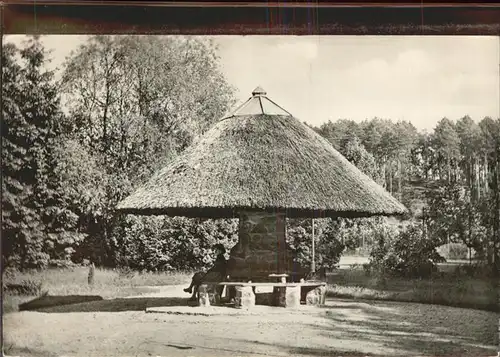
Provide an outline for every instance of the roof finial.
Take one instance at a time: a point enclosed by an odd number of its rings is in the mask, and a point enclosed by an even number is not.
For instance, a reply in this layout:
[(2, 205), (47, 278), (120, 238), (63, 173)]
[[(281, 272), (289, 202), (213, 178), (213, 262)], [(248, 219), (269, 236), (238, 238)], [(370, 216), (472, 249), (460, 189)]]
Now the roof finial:
[(263, 88), (259, 86), (253, 90), (252, 95), (252, 96), (256, 97), (254, 96), (265, 96), (267, 94)]

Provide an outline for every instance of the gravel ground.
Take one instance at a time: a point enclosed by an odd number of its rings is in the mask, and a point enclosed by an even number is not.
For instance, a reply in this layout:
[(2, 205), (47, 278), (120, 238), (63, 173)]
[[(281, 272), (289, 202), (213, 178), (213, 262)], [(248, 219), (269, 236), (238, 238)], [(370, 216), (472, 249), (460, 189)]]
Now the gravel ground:
[[(4, 333), (4, 352), (8, 355), (33, 356), (206, 356), (260, 356), (380, 355), (387, 356), (433, 355), (446, 356), (496, 356), (498, 317), (495, 313), (430, 305), (384, 302), (366, 302), (336, 299), (327, 300), (327, 307), (295, 311), (273, 308), (284, 313), (270, 313), (265, 308), (250, 314), (241, 313), (235, 316), (234, 309), (227, 308), (227, 313), (221, 312), (195, 316), (186, 314), (200, 308), (187, 306), (180, 297), (186, 297), (179, 286), (166, 287), (158, 293), (124, 299), (108, 300), (48, 308), (40, 312), (28, 311), (6, 314), (3, 321)], [(175, 314), (145, 313), (146, 307), (170, 305)]]

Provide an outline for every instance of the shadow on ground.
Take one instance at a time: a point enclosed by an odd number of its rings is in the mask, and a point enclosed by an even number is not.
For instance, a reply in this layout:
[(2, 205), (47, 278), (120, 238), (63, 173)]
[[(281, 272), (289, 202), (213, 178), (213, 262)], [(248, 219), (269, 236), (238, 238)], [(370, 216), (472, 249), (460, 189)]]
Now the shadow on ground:
[[(197, 301), (192, 301), (187, 298), (175, 297), (137, 297), (127, 298), (105, 299), (99, 296), (77, 295), (70, 296), (43, 296), (18, 306), (20, 311), (35, 311), (47, 313), (95, 312), (114, 312), (137, 311), (144, 311), (148, 308), (163, 307), (194, 307), (198, 305)], [(327, 306), (317, 308), (323, 310), (348, 309), (359, 309), (356, 303), (346, 301), (346, 303), (339, 303), (334, 306)]]
[(60, 306), (79, 303), (85, 303), (104, 300), (101, 296), (91, 295), (71, 295), (57, 296), (43, 295), (34, 299), (19, 305), (19, 311), (27, 311), (56, 306)]
[(183, 306), (195, 306), (196, 302), (189, 301), (187, 298), (173, 297), (147, 297), (107, 299), (105, 300), (99, 296), (81, 296), (75, 295), (73, 296), (43, 296), (28, 302), (19, 306), (19, 311), (35, 311), (47, 313), (93, 312), (113, 312), (136, 311), (143, 311), (150, 307)]
[[(271, 344), (257, 341), (251, 341), (255, 344), (263, 346), (268, 346), (278, 348), (287, 355), (294, 356), (308, 356), (312, 357), (321, 356), (332, 356), (355, 357), (365, 357), (378, 356), (371, 353), (367, 353), (365, 352), (348, 350), (335, 348), (330, 349), (325, 347), (320, 348), (308, 347), (292, 347), (284, 345), (275, 344)], [(251, 342), (249, 341), (243, 341), (246, 343)]]
[[(271, 344), (267, 341), (259, 340), (241, 340), (241, 344), (251, 344), (255, 350), (269, 346), (275, 346), (288, 355), (327, 356), (339, 355), (346, 356), (490, 356), (495, 356), (498, 340), (497, 327), (498, 317), (495, 313), (474, 310), (417, 304), (343, 301), (339, 300), (330, 300), (325, 308), (324, 323), (305, 323), (302, 327), (302, 331), (309, 331), (307, 342), (297, 346)], [(292, 344), (301, 341), (295, 340)]]
[(401, 350), (403, 355), (475, 356), (491, 356), (495, 354), (498, 343), (498, 335), (497, 328), (498, 318), (496, 314), (489, 312), (449, 307), (415, 304), (387, 304), (390, 308), (382, 308), (385, 304), (359, 303), (357, 318), (346, 311), (339, 310), (327, 312), (326, 317), (329, 322), (327, 326), (309, 326), (325, 337), (356, 341), (367, 344), (375, 344), (383, 347)]
[(39, 350), (27, 348), (18, 348), (14, 346), (4, 346), (4, 352), (6, 356), (12, 356), (35, 357), (56, 357), (60, 356), (58, 354), (46, 351)]

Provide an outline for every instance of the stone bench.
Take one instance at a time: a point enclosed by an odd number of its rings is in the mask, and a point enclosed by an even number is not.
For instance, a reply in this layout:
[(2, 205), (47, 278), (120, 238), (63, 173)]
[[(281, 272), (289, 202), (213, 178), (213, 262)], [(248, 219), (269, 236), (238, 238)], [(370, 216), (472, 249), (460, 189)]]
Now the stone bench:
[(227, 287), (234, 287), (236, 291), (235, 302), (235, 307), (240, 308), (250, 308), (255, 305), (255, 287), (272, 287), (275, 305), (283, 307), (294, 308), (300, 306), (302, 298), (304, 295), (306, 305), (312, 305), (319, 306), (325, 304), (326, 292), (326, 283), (322, 282), (303, 282), (297, 283), (275, 282), (214, 282), (215, 283), (206, 282), (198, 288), (198, 298), (199, 306), (205, 306), (218, 305), (221, 301), (221, 297), (217, 292), (217, 286), (225, 286), (227, 291)]

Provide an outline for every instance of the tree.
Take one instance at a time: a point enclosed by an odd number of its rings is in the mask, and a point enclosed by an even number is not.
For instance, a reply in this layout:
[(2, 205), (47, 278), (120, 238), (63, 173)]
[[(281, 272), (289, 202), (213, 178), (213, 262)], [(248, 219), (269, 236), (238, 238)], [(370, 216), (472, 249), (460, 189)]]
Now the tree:
[(100, 264), (114, 265), (113, 231), (125, 223), (113, 211), (118, 202), (195, 140), (220, 118), (233, 103), (233, 91), (218, 68), (217, 48), (212, 42), (204, 39), (161, 36), (93, 36), (75, 52), (71, 54), (65, 66), (62, 83), (70, 114), (74, 119), (72, 138), (87, 152), (91, 153), (104, 178), (99, 184), (104, 195), (101, 200), (99, 210), (86, 219), (87, 225), (83, 228), (88, 237), (84, 245)]
[(98, 257), (104, 249), (104, 243), (98, 240), (96, 236), (89, 237), (90, 229), (102, 214), (106, 194), (103, 183), (107, 178), (99, 166), (95, 156), (77, 141), (71, 138), (66, 138), (61, 144), (56, 152), (56, 156), (58, 164), (55, 169), (55, 174), (59, 179), (58, 193), (62, 199), (60, 203), (76, 217), (76, 221), (69, 231), (62, 232), (59, 241), (59, 259), (62, 259), (61, 253), (69, 249), (73, 253), (71, 259), (76, 262), (91, 258), (94, 262), (98, 261)]
[(117, 263), (121, 266), (129, 267), (137, 270), (160, 271), (179, 270), (184, 271), (212, 267), (214, 257), (211, 255), (213, 245), (217, 243), (223, 244), (228, 251), (237, 242), (238, 220), (224, 219), (219, 220), (203, 219), (191, 219), (180, 217), (150, 217), (140, 218), (133, 216), (127, 216), (124, 222), (113, 232), (114, 248), (117, 252)]
[(369, 267), (383, 279), (387, 275), (392, 275), (409, 278), (428, 278), (436, 269), (436, 264), (445, 261), (437, 252), (435, 242), (427, 236), (423, 234), (421, 227), (417, 225), (410, 225), (398, 232), (391, 231), (377, 236), (377, 244), (371, 253)]
[(361, 137), (362, 142), (366, 149), (375, 156), (377, 160), (381, 160), (383, 155), (381, 152), (381, 148), (382, 136), (388, 129), (389, 122), (385, 120), (378, 118), (372, 118), (374, 119), (362, 121), (361, 126), (363, 130), (363, 133)]
[(444, 117), (437, 125), (434, 132), (433, 140), (439, 162), (439, 167), (440, 179), (446, 178), (449, 184), (457, 179), (457, 168), (460, 155), (460, 139), (456, 131), (454, 123), (450, 120)]
[(134, 152), (139, 143), (143, 150), (150, 149), (146, 154), (164, 155), (167, 148), (181, 150), (222, 116), (232, 103), (232, 89), (224, 79), (217, 66), (216, 48), (211, 42), (199, 39), (149, 36), (94, 36), (75, 53), (71, 57), (67, 63), (63, 78), (70, 108), (79, 120), (77, 125), (81, 132), (80, 139), (92, 147), (100, 149), (111, 161), (112, 168), (128, 168), (143, 152)]
[[(469, 255), (470, 263), (472, 260), (472, 249), (480, 256), (484, 256), (487, 245), (487, 229), (483, 224), (482, 213), (480, 209), (482, 207), (477, 203), (472, 201), (469, 197), (465, 197), (462, 201), (458, 202), (457, 205), (459, 210), (457, 218), (457, 232), (460, 239), (469, 249)], [(470, 191), (466, 193), (470, 197)]]
[(458, 226), (462, 203), (466, 192), (463, 186), (455, 183), (438, 186), (436, 190), (430, 190), (427, 192), (428, 200), (428, 224), (429, 234), (435, 241), (437, 246), (459, 240), (459, 230)]
[(419, 135), (411, 154), (412, 156), (411, 161), (414, 171), (415, 178), (422, 180), (433, 180), (438, 178), (437, 173), (439, 172), (436, 148), (434, 147), (435, 143), (434, 137), (432, 133), (422, 132)]
[(410, 122), (402, 121), (398, 121), (395, 126), (394, 134), (394, 147), (392, 155), (396, 162), (397, 170), (398, 189), (397, 190), (400, 199), (403, 199), (403, 182), (408, 180), (411, 169), (411, 154), (414, 147), (415, 147), (418, 140), (418, 134), (416, 129)]
[(30, 176), (34, 176), (29, 168), (30, 157), (28, 153), (30, 146), (29, 138), (33, 138), (37, 135), (34, 126), (29, 123), (23, 112), (22, 104), (19, 100), (22, 94), (21, 82), (23, 78), (23, 68), (17, 63), (16, 58), (19, 54), (19, 50), (14, 45), (8, 44), (2, 47), (2, 99), (3, 103), (2, 110), (2, 169), (3, 173), (2, 186), (2, 253), (4, 266), (20, 265), (24, 258), (22, 254), (23, 245), (33, 239), (39, 240), (40, 231), (39, 218), (35, 209), (28, 205), (32, 196), (32, 185), (25, 180)]
[(326, 123), (321, 125), (319, 129), (318, 128), (318, 133), (328, 140), (337, 150), (341, 150), (341, 148), (346, 146), (346, 143), (361, 134), (361, 130), (358, 124), (352, 120), (344, 119), (340, 119), (334, 122), (330, 121)]
[(498, 252), (500, 236), (500, 118), (495, 120), (486, 116), (479, 124), (481, 131), (481, 151), (484, 161), (484, 186), (486, 197), (485, 211), (489, 213), (485, 218), (488, 222), (489, 230), (490, 244), (488, 248), (488, 259), (495, 272), (500, 271), (499, 262), (499, 256)]
[(483, 176), (482, 174), (483, 189), (484, 193), (488, 195), (492, 182), (492, 178), (494, 174), (494, 170), (497, 154), (498, 133), (498, 120), (496, 121), (489, 117), (485, 117), (478, 125), (480, 130), (479, 139), (479, 155), (482, 156), (483, 166)]
[[(2, 151), (5, 167), (6, 179), (3, 184), (5, 195), (3, 205), (4, 258), (22, 268), (43, 267), (61, 246), (73, 243), (73, 238), (68, 237), (66, 230), (75, 226), (77, 216), (64, 205), (64, 198), (60, 193), (60, 180), (56, 173), (58, 162), (57, 152), (62, 134), (62, 114), (53, 71), (44, 70), (44, 66), (48, 61), (47, 53), (37, 35), (29, 39), (20, 51), (11, 45), (6, 45), (3, 70), (4, 84), (3, 92), (5, 100), (2, 136), (6, 145)], [(16, 54), (21, 61), (21, 65), (16, 64)]]
[(469, 116), (466, 116), (457, 121), (456, 125), (456, 129), (458, 136), (460, 139), (460, 150), (461, 156), (460, 165), (465, 177), (465, 182), (473, 194), (470, 199), (476, 200), (480, 199), (481, 194), (479, 173), (480, 169), (480, 129)]
[[(331, 229), (336, 226), (335, 221), (328, 219), (315, 219), (315, 260), (316, 268), (321, 267), (333, 268), (338, 262), (342, 253), (344, 252), (345, 246), (341, 240), (341, 238), (338, 234), (339, 230)], [(296, 256), (298, 261), (302, 267), (311, 267), (312, 257), (312, 219), (287, 219), (287, 243), (292, 251)]]
[(376, 181), (380, 181), (381, 179), (379, 171), (377, 165), (373, 156), (366, 150), (361, 142), (357, 137), (353, 136), (342, 145), (340, 152), (352, 163), (359, 169), (366, 174)]
[[(383, 178), (382, 184), (392, 193), (397, 192), (400, 199), (403, 199), (403, 185), (411, 170), (410, 163), (411, 152), (417, 141), (417, 129), (409, 122), (403, 121), (399, 121), (395, 123), (387, 119), (373, 118), (374, 119), (364, 121), (361, 125), (363, 132), (361, 140), (366, 149), (372, 154), (381, 170), (381, 174)], [(395, 189), (395, 181), (397, 184), (397, 189)]]

